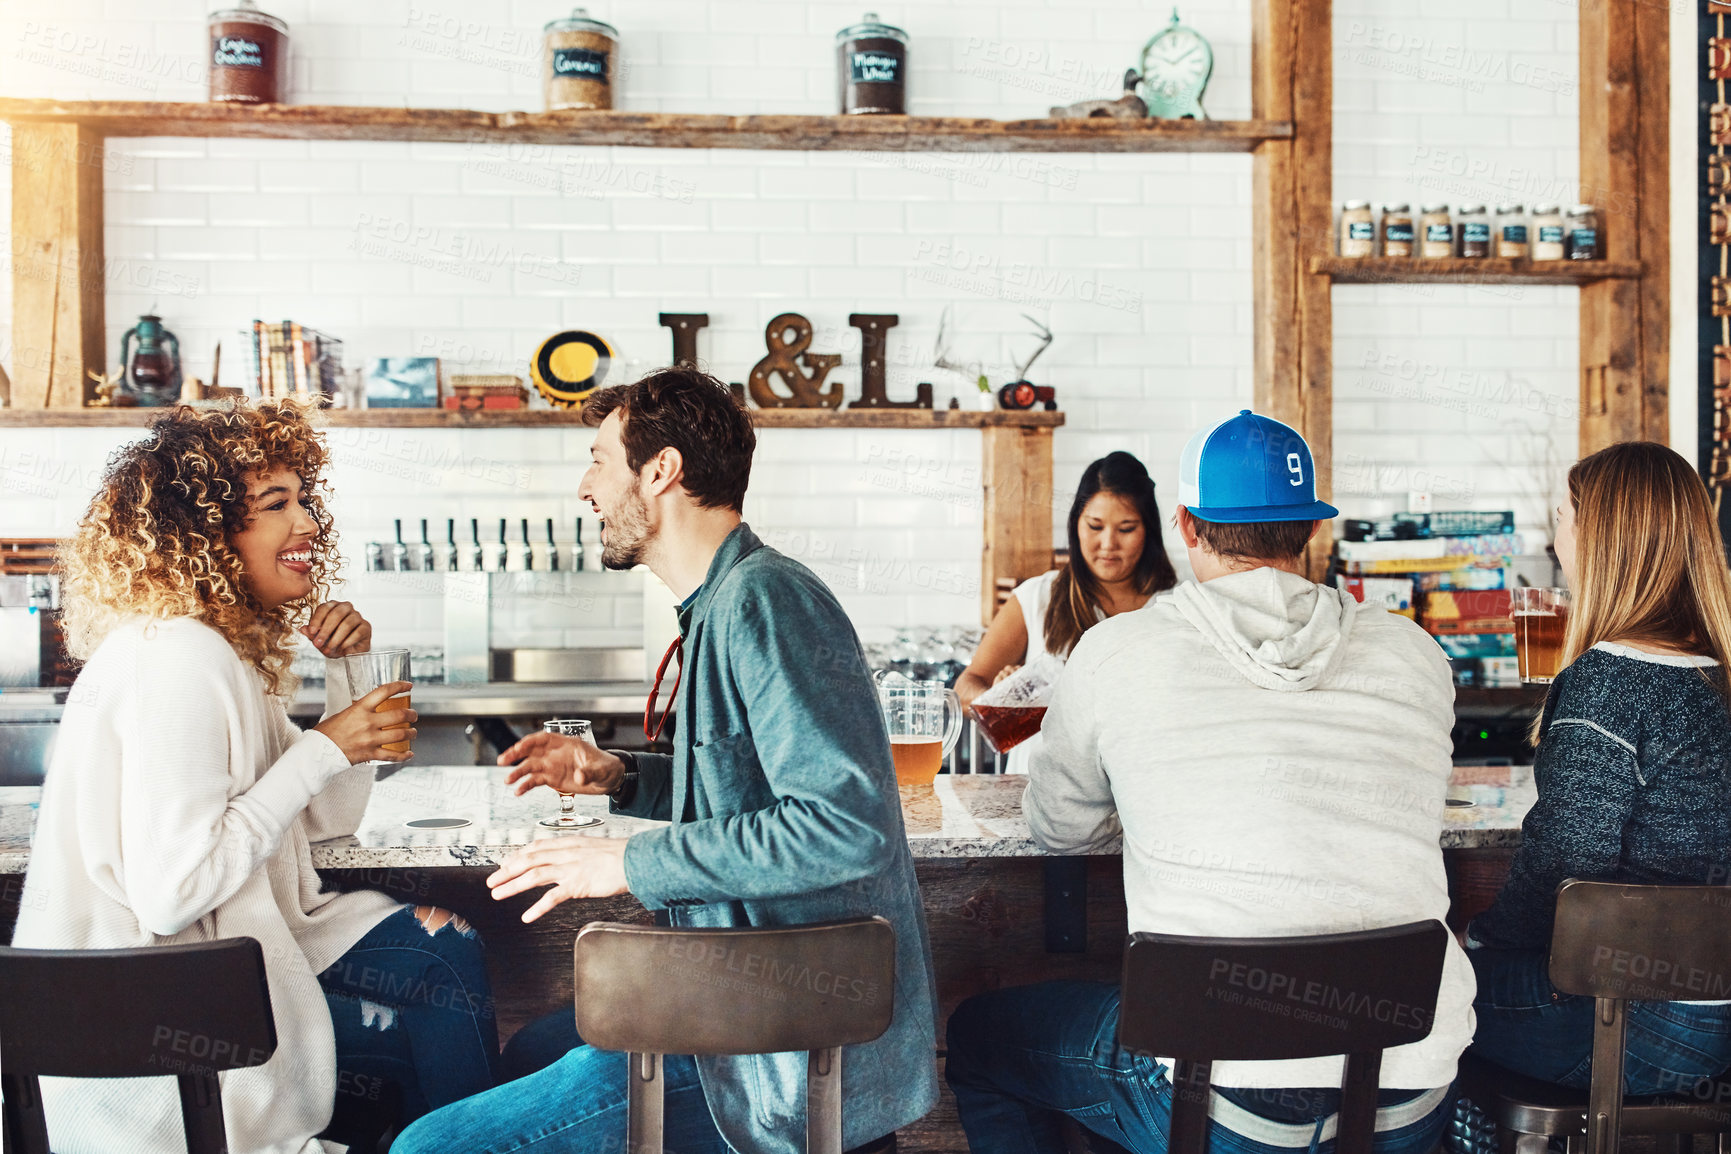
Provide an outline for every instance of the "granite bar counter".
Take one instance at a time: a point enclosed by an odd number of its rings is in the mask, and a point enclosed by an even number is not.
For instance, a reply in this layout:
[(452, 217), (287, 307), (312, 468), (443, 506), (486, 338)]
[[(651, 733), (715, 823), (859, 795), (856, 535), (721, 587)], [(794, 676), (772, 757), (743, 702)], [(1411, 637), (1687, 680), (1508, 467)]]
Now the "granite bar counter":
[[(516, 798), (503, 783), (504, 770), (494, 767), (408, 765), (377, 782), (361, 827), (353, 836), (317, 843), (312, 848), (314, 866), (326, 870), (367, 870), (460, 868), (492, 865), (517, 848), (541, 836), (623, 837), (660, 823), (608, 814), (605, 798), (578, 797), (578, 812), (603, 818), (602, 824), (571, 833), (544, 829), (536, 821), (557, 811), (556, 794), (544, 788)], [(915, 859), (1046, 857), (1031, 837), (1021, 805), (1025, 776), (944, 775), (929, 788), (905, 786), (901, 791), (907, 836)], [(1502, 848), (1518, 844), (1520, 822), (1536, 796), (1526, 767), (1462, 767), (1456, 770), (1449, 805), (1441, 816), (1440, 842), (1445, 849)], [(26, 868), (39, 788), (0, 788), (0, 874), (21, 873)], [(463, 819), (468, 825), (446, 830), (415, 829), (408, 822), (430, 818)], [(1302, 780), (1282, 788), (1328, 788), (1324, 782), (1309, 787)]]
[[(417, 711), (425, 718), (449, 718), (483, 716), (522, 717), (555, 713), (587, 716), (640, 715), (650, 687), (647, 683), (627, 681), (619, 682), (567, 683), (492, 682), (458, 685), (415, 683), (412, 693)], [(0, 689), (0, 723), (60, 721), (68, 688)], [(316, 721), (326, 708), (323, 685), (302, 686), (289, 706), (290, 715), (304, 722)]]

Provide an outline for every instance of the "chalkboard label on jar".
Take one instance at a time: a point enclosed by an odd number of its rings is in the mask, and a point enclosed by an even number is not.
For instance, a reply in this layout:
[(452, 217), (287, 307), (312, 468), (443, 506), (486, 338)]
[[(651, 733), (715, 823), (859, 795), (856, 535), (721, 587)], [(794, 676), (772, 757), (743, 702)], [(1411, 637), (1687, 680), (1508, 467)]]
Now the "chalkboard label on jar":
[(213, 41), (213, 52), (212, 61), (215, 66), (261, 69), (265, 67), (264, 50), (260, 42), (242, 37), (232, 36), (214, 36)]
[(1411, 242), (1414, 237), (1413, 225), (1408, 224), (1388, 224), (1385, 229), (1385, 241), (1406, 242)]
[(1540, 226), (1539, 231), (1539, 243), (1562, 244), (1564, 239), (1564, 229), (1560, 226)]
[(902, 61), (900, 56), (882, 52), (866, 51), (857, 51), (850, 54), (850, 73), (852, 83), (878, 83), (893, 84), (897, 82)]
[(1502, 240), (1507, 243), (1524, 244), (1528, 241), (1528, 228), (1524, 225), (1505, 225), (1502, 230)]
[(1452, 224), (1433, 224), (1425, 226), (1425, 240), (1433, 243), (1452, 243)]
[(1569, 233), (1567, 258), (1573, 260), (1591, 260), (1596, 258), (1596, 230), (1576, 228)]
[(1490, 226), (1485, 223), (1468, 222), (1462, 225), (1462, 238), (1464, 243), (1479, 243), (1488, 245), (1490, 238)]
[(1352, 240), (1373, 241), (1375, 234), (1374, 226), (1369, 222), (1351, 222), (1348, 226), (1348, 238)]
[(552, 69), (555, 77), (572, 77), (605, 81), (608, 76), (608, 53), (584, 48), (554, 48), (552, 54)]

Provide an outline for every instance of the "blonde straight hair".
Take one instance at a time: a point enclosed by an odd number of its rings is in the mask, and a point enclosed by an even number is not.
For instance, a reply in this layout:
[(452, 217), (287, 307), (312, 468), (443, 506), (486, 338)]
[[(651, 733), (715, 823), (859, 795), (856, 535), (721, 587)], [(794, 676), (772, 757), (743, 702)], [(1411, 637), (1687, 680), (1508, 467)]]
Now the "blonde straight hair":
[[(1568, 474), (1569, 497), (1576, 513), (1576, 580), (1562, 654), (1563, 668), (1601, 641), (1661, 645), (1714, 658), (1720, 665), (1719, 691), (1731, 710), (1731, 691), (1723, 674), (1731, 669), (1731, 578), (1711, 499), (1697, 472), (1674, 450), (1655, 442), (1622, 442), (1581, 459)], [(1539, 739), (1542, 714), (1533, 727), (1533, 742)]]

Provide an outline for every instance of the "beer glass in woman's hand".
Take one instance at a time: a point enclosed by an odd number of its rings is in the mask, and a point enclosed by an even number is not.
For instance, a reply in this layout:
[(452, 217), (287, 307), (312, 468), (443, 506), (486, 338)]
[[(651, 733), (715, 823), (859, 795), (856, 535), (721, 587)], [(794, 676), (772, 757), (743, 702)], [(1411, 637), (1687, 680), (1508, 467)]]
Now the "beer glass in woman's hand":
[[(350, 763), (407, 761), (412, 755), (408, 750), (417, 730), (412, 727), (418, 716), (414, 710), (406, 707), (411, 684), (406, 681), (392, 681), (373, 689), (344, 709), (320, 722), (315, 728), (338, 746)], [(390, 708), (394, 699), (406, 703), (400, 708)]]

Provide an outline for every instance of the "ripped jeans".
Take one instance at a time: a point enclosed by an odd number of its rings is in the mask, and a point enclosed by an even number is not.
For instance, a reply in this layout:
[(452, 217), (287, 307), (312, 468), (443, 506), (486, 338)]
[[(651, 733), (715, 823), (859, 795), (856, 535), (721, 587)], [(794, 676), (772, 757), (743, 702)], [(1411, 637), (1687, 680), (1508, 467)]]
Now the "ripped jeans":
[(499, 1051), (495, 1010), (479, 935), (460, 918), (436, 907), (403, 907), (381, 921), (319, 977), (334, 1024), (338, 1075), (338, 1095), (356, 1095), (365, 1101), (376, 1101), (384, 1081), (395, 1082), (402, 1090), (405, 1122), (446, 1104), (492, 1088), (497, 1082)]

